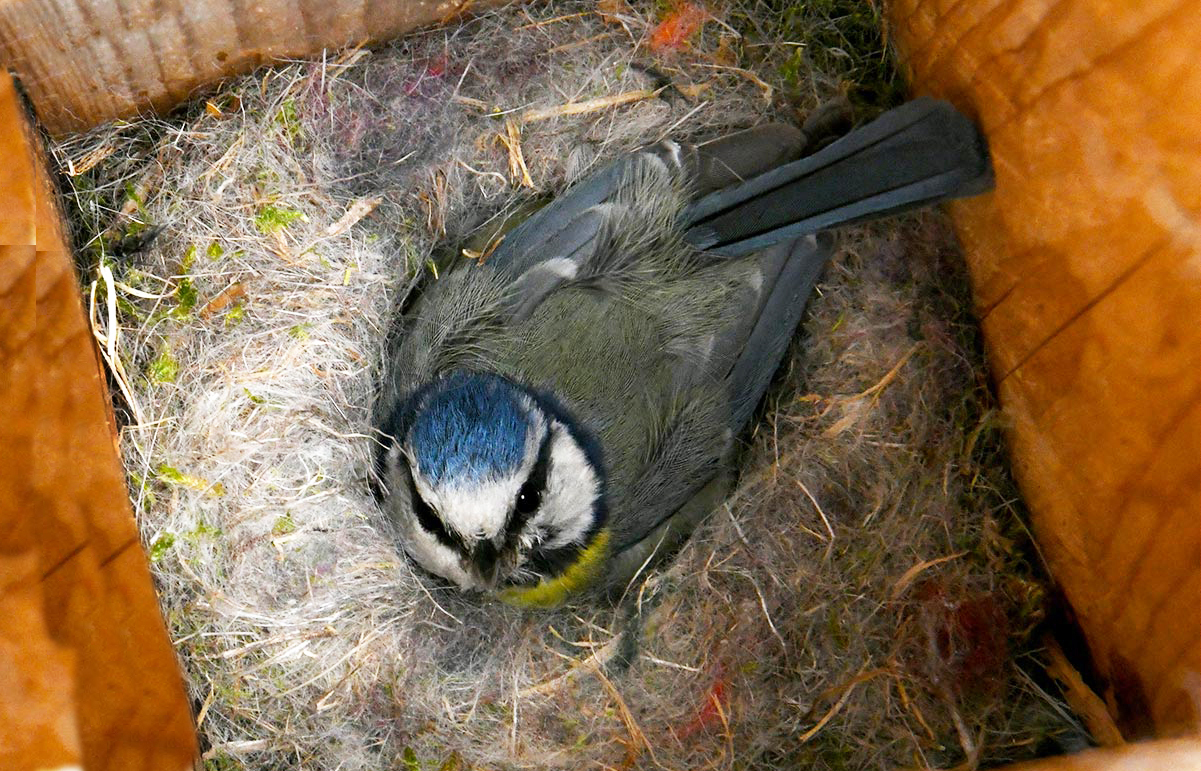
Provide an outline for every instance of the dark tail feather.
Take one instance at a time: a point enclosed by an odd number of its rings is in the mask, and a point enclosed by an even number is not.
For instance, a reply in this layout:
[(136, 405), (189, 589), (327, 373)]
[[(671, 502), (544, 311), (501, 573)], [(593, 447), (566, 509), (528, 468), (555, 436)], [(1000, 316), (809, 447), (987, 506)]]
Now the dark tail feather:
[(781, 166), (741, 183), (699, 198), (685, 213), (686, 239), (700, 249), (727, 256), (740, 256), (779, 242), (827, 228), (900, 212), (943, 200), (986, 192), (994, 183), (986, 142), (972, 121), (945, 101), (921, 97), (890, 111), (811, 156)]

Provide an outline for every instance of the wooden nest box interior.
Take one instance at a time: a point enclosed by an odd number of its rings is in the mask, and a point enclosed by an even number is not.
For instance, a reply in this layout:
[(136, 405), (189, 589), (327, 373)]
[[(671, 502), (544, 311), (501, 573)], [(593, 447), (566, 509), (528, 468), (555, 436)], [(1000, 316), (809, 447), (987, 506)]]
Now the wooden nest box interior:
[[(946, 97), (979, 121), (992, 146), (996, 192), (949, 207), (971, 271), (974, 298), (1002, 408), (1013, 469), (1030, 510), (1036, 541), (1087, 642), (1105, 709), (1129, 745), (1023, 766), (1028, 769), (1201, 768), (1201, 565), (1201, 61), (1201, 1), (1112, 4), (1041, 0), (890, 0), (884, 4), (888, 33), (913, 93)], [(185, 769), (196, 760), (194, 718), (159, 611), (114, 442), (112, 411), (38, 139), (13, 80), (0, 72), (0, 393), (5, 462), (0, 481), (0, 768)], [(11, 0), (0, 5), (0, 58), (18, 80), (43, 128), (53, 135), (82, 130), (104, 121), (174, 106), (200, 86), (279, 58), (317, 54), (323, 48), (391, 37), (471, 10), (461, 3), (336, 0), (257, 3), (87, 0)]]

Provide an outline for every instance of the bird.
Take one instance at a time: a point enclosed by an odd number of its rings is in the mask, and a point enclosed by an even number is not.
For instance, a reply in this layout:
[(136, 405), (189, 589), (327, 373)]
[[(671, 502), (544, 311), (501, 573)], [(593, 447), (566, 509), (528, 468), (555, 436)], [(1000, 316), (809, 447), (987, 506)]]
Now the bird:
[(988, 143), (976, 125), (947, 101), (918, 97), (805, 156), (803, 130), (774, 122), (695, 145), (667, 139), (619, 157), (504, 232), (485, 260), (462, 260), (407, 299), (391, 329), (372, 419), (377, 438), (372, 470), (374, 495), (399, 546), (422, 568), (458, 588), (529, 608), (552, 608), (588, 595), (619, 596), (636, 576), (677, 551), (699, 523), (727, 497), (735, 478), (738, 443), (778, 368), (833, 247), (832, 228), (993, 189)]

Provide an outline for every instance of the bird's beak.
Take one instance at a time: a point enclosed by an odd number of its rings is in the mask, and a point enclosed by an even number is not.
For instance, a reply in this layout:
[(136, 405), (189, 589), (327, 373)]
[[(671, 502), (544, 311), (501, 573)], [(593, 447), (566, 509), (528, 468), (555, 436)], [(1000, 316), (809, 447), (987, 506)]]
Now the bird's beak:
[(494, 589), (497, 584), (498, 570), (500, 563), (500, 552), (496, 545), (490, 540), (484, 539), (477, 542), (466, 561), (466, 566), (469, 572), (475, 576), (478, 581), (488, 589)]

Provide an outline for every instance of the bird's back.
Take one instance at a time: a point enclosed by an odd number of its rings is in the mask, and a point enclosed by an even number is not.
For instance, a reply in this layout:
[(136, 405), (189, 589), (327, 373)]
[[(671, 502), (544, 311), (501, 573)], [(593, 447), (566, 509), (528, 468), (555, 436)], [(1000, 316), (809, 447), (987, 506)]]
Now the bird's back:
[[(678, 512), (701, 508), (729, 467), (733, 442), (760, 400), (787, 347), (831, 247), (815, 230), (985, 189), (991, 179), (986, 149), (973, 124), (945, 103), (918, 99), (806, 159), (789, 161), (798, 148), (798, 132), (769, 126), (692, 149), (669, 142), (626, 156), (576, 186), (513, 230), (483, 266), (464, 264), (428, 288), (399, 325), (399, 348), (380, 403), (381, 415), (389, 415), (413, 388), (457, 370), (494, 372), (551, 395), (596, 442), (607, 479), (610, 540), (616, 552), (637, 543)], [(885, 173), (891, 151), (906, 157), (904, 174)]]

